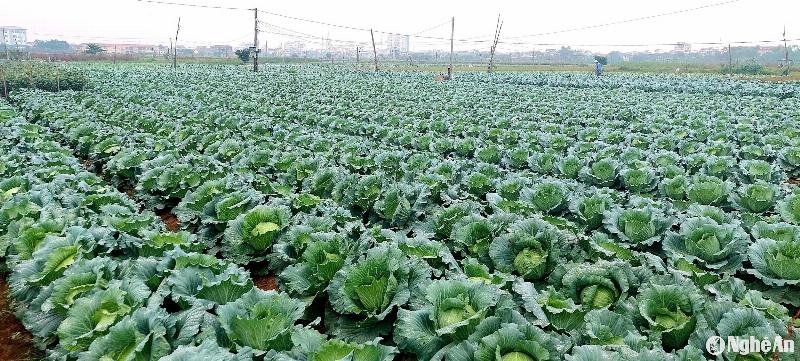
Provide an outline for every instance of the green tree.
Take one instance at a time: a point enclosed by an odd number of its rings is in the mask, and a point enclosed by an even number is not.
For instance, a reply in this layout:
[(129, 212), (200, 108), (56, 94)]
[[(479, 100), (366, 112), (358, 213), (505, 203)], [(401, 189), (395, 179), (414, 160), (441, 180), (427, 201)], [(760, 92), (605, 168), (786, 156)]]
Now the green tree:
[(608, 63), (608, 58), (605, 56), (601, 56), (595, 55), (594, 57), (595, 61), (596, 61), (603, 65), (607, 65)]
[(72, 48), (66, 41), (53, 39), (45, 41), (39, 40), (34, 41), (33, 46), (33, 50), (46, 53), (68, 53), (72, 52)]
[(91, 44), (87, 44), (86, 48), (84, 51), (85, 54), (94, 55), (100, 54), (106, 51), (107, 50), (103, 49), (100, 45), (93, 43), (89, 43)]
[(245, 48), (245, 49), (236, 50), (235, 53), (238, 58), (244, 63), (245, 63), (249, 62), (250, 58), (250, 53), (251, 53), (250, 49)]

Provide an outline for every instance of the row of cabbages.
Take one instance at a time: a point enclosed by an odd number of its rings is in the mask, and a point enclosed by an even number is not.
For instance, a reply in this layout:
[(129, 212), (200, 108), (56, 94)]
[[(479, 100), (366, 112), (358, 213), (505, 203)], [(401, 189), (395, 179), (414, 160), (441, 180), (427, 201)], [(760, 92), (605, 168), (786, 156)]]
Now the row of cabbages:
[[(517, 220), (486, 251), (501, 271), (493, 272), (472, 258), (458, 264), (442, 243), (422, 237), (408, 238), (386, 231), (355, 239), (342, 234), (309, 232), (301, 258), (290, 263), (281, 276), (291, 295), (254, 288), (249, 272), (231, 263), (200, 252), (206, 248), (187, 232), (165, 233), (152, 213), (138, 213), (136, 204), (92, 174), (82, 170), (78, 161), (59, 145), (45, 139), (51, 136), (45, 128), (17, 119), (5, 121), (2, 140), (4, 168), (2, 220), (13, 297), (20, 302), (19, 316), (47, 349), (49, 359), (113, 360), (249, 360), (255, 358), (290, 360), (390, 360), (402, 349), (422, 359), (475, 360), (545, 360), (566, 357), (571, 360), (619, 359), (624, 360), (702, 360), (705, 339), (711, 336), (786, 336), (789, 319), (787, 308), (763, 298), (758, 291), (747, 290), (741, 280), (727, 277), (706, 287), (716, 301), (678, 272), (669, 272), (660, 261), (645, 253), (631, 252), (629, 259), (588, 261), (589, 256), (568, 233), (537, 217)], [(270, 206), (260, 206), (239, 218), (243, 227), (255, 243), (276, 235), (279, 226)], [(312, 304), (315, 295), (326, 291), (329, 302), (321, 316)], [(526, 279), (537, 280), (547, 273), (549, 288), (539, 291)], [(708, 218), (693, 218), (713, 228), (719, 226)], [(315, 331), (321, 321), (331, 340)], [(582, 259), (588, 262), (557, 265), (559, 261)], [(392, 333), (395, 345), (380, 338)]]
[(166, 232), (153, 212), (139, 212), (137, 204), (93, 174), (85, 171), (67, 149), (49, 140), (53, 136), (47, 129), (13, 117), (13, 111), (3, 106), (0, 112), (3, 124), (0, 139), (2, 154), (0, 226), (0, 249), (10, 273), (11, 296), (16, 302), (18, 316), (51, 360), (250, 360), (256, 357), (298, 359), (339, 359), (352, 353), (365, 360), (384, 360), (392, 358), (397, 349), (372, 342), (357, 344), (328, 338), (313, 330), (314, 322), (297, 322), (303, 317), (306, 304), (283, 293), (255, 289), (249, 272), (229, 262), (198, 252), (206, 249), (188, 232)]
[[(616, 161), (604, 156), (583, 166), (574, 155), (559, 165), (561, 179), (552, 178), (539, 167), (532, 173), (510, 172), (486, 162), (473, 167), (463, 161), (422, 161), (414, 153), (403, 163), (401, 154), (386, 152), (372, 156), (328, 158), (322, 150), (301, 158), (291, 150), (259, 149), (234, 156), (236, 143), (217, 140), (217, 132), (207, 133), (212, 138), (161, 146), (181, 146), (199, 150), (183, 158), (168, 152), (150, 160), (141, 147), (120, 145), (92, 145), (92, 137), (82, 135), (106, 131), (123, 138), (127, 129), (93, 125), (93, 112), (51, 113), (45, 102), (44, 112), (34, 110), (34, 114), (66, 132), (66, 141), (75, 145), (82, 154), (107, 162), (104, 171), (137, 184), (140, 191), (162, 203), (172, 198), (181, 200), (175, 211), (185, 224), (200, 224), (199, 238), (212, 247), (220, 243), (226, 257), (243, 265), (270, 257), (273, 237), (258, 241), (240, 227), (241, 219), (225, 231), (227, 223), (261, 202), (267, 194), (282, 194), (286, 207), (261, 208), (254, 214), (270, 214), (278, 228), (285, 227), (291, 209), (338, 215), (342, 229), (362, 224), (354, 216), (343, 216), (350, 210), (388, 228), (428, 231), (438, 239), (477, 244), (466, 256), (477, 257), (488, 267), (500, 267), (485, 255), (485, 250), (499, 234), (488, 230), (512, 223), (506, 218), (540, 214), (565, 218), (579, 236), (600, 228), (596, 238), (610, 234), (624, 248), (656, 245), (655, 254), (671, 260), (670, 266), (683, 268), (706, 283), (718, 277), (707, 272), (730, 274), (743, 269), (744, 253), (738, 251), (751, 244), (743, 229), (760, 239), (766, 228), (794, 229), (781, 221), (797, 224), (798, 197), (783, 182), (786, 176), (778, 164), (763, 159), (778, 159), (758, 152), (761, 148), (751, 146), (737, 168), (729, 156), (708, 156), (702, 167), (691, 167), (691, 162), (674, 153), (653, 158), (661, 166), (658, 172), (647, 168), (635, 169), (643, 152), (632, 146)], [(680, 244), (681, 235), (701, 239), (709, 231), (722, 239), (713, 251)], [(702, 215), (720, 224), (717, 229), (696, 220), (674, 230), (662, 250), (660, 243), (672, 225)], [(785, 283), (762, 262), (755, 263), (752, 272), (770, 284)], [(200, 178), (214, 178), (234, 170), (237, 176), (201, 183)], [(784, 290), (778, 290), (779, 300), (796, 304), (795, 298), (783, 296)], [(270, 267), (281, 272), (282, 263), (272, 260)], [(627, 229), (625, 223), (641, 225), (643, 230)], [(662, 197), (663, 203), (635, 195)], [(293, 252), (281, 246), (274, 255)], [(753, 252), (766, 246), (752, 244)], [(328, 232), (334, 226), (316, 227)], [(720, 154), (725, 148), (716, 147), (714, 154)], [(491, 217), (503, 220), (492, 225)], [(256, 146), (243, 139), (243, 146)], [(26, 107), (36, 106), (36, 97)], [(621, 172), (618, 164), (627, 164)], [(139, 156), (130, 159), (131, 151)]]
[[(16, 101), (35, 121), (52, 129), (78, 156), (89, 159), (116, 186), (136, 185), (135, 196), (150, 206), (174, 206), (186, 232), (161, 239), (167, 259), (178, 253), (207, 252), (259, 272), (270, 271), (279, 275), (279, 286), (305, 310), (287, 322), (305, 327), (281, 347), (256, 343), (271, 339), (262, 335), (236, 338), (214, 327), (215, 342), (234, 351), (248, 345), (257, 352), (282, 349), (282, 357), (319, 359), (305, 351), (313, 327), (333, 338), (363, 344), (382, 336), (381, 344), (417, 358), (534, 360), (555, 359), (702, 359), (705, 339), (714, 335), (787, 336), (790, 312), (775, 301), (797, 302), (799, 199), (784, 181), (797, 166), (785, 161), (792, 141), (792, 120), (737, 119), (733, 131), (721, 117), (702, 120), (570, 119), (503, 122), (487, 116), (474, 126), (440, 120), (382, 117), (381, 113), (425, 112), (424, 106), (375, 110), (369, 98), (360, 106), (328, 108), (327, 100), (301, 102), (308, 94), (281, 95), (274, 90), (296, 87), (293, 80), (273, 74), (283, 88), (263, 88), (257, 100), (230, 86), (188, 80), (175, 87), (151, 86), (148, 80), (126, 82), (138, 73), (129, 70), (94, 93), (20, 94)], [(210, 320), (252, 288), (238, 267), (225, 264), (224, 271), (186, 281), (161, 281), (154, 302), (171, 314), (186, 311), (195, 300), (207, 306)], [(220, 75), (244, 81), (242, 75), (223, 69)], [(254, 310), (248, 316), (283, 325)], [(301, 73), (307, 83), (327, 79)], [(353, 357), (366, 360), (370, 352), (355, 352)], [(558, 111), (566, 117), (576, 109), (561, 107)], [(326, 359), (349, 357), (346, 349)], [(738, 142), (729, 144), (717, 140), (727, 137)], [(207, 338), (191, 335), (195, 344)]]

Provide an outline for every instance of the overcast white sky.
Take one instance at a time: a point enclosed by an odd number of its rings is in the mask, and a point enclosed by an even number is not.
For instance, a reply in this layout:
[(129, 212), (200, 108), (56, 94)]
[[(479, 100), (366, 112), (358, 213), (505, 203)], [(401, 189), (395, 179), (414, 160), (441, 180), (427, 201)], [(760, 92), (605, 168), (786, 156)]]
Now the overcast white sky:
[[(474, 38), (488, 39), (493, 35), (497, 13), (501, 14), (504, 21), (501, 39), (525, 44), (501, 44), (498, 51), (505, 51), (553, 48), (558, 46), (537, 46), (533, 43), (553, 43), (569, 45), (612, 44), (641, 44), (685, 42), (748, 41), (779, 39), (785, 24), (789, 38), (800, 38), (800, 0), (742, 0), (706, 9), (595, 29), (524, 38), (515, 38), (520, 36), (606, 23), (719, 3), (726, 0), (675, 0), (665, 1), (621, 0), (589, 1), (564, 0), (552, 1), (447, 1), (425, 0), (386, 1), (348, 0), (320, 1), (188, 0), (170, 0), (176, 2), (249, 8), (255, 7), (276, 13), (357, 27), (412, 34), (444, 23), (453, 15), (456, 20), (455, 37), (459, 39)], [(180, 43), (184, 45), (230, 44), (237, 45), (252, 42), (253, 22), (252, 12), (192, 8), (139, 2), (135, 0), (75, 0), (71, 1), (17, 0), (0, 0), (0, 25), (16, 25), (29, 29), (29, 40), (58, 38), (74, 42), (125, 43), (169, 43), (169, 38), (174, 36), (177, 17), (181, 17)], [(285, 28), (321, 37), (355, 41), (369, 41), (369, 32), (337, 29), (264, 14), (259, 14), (264, 21)], [(449, 48), (449, 42), (411, 38), (411, 49)], [(271, 47), (292, 39), (280, 35), (261, 33), (260, 44), (266, 39)], [(449, 38), (449, 26), (442, 26), (420, 35)], [(489, 44), (457, 42), (456, 50), (489, 48)], [(577, 46), (589, 49), (610, 50), (608, 46), (591, 47)], [(376, 33), (376, 40), (381, 41), (385, 36)], [(632, 48), (613, 47), (622, 50)]]

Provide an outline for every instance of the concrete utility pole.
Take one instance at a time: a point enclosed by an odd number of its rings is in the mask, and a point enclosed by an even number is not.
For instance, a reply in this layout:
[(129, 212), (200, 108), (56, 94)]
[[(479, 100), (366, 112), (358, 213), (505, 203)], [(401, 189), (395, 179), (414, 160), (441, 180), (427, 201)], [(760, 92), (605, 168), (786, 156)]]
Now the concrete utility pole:
[(493, 44), (490, 50), (490, 59), (488, 68), (488, 72), (491, 73), (494, 71), (494, 57), (497, 45), (499, 41), (499, 36), (502, 28), (503, 22), (501, 22), (500, 14), (499, 13), (496, 26), (496, 30), (494, 39)]
[(789, 58), (788, 45), (786, 37), (786, 28), (784, 25), (783, 38), (785, 50), (785, 57), (784, 62), (785, 66), (784, 75), (788, 76), (789, 74), (790, 76), (790, 65)]
[(359, 64), (360, 62), (360, 48), (358, 45), (356, 48), (356, 63)]
[(173, 69), (176, 69), (177, 63), (177, 50), (178, 36), (180, 28), (180, 20), (181, 18), (179, 16), (178, 22), (175, 39), (174, 49), (173, 56)]
[(729, 64), (729, 75), (733, 75), (732, 66), (732, 58), (731, 49), (731, 45), (730, 42), (728, 46)]
[[(7, 61), (10, 60), (9, 50), (8, 47), (8, 43), (4, 41), (3, 44), (4, 49)], [(4, 36), (5, 32), (5, 28), (0, 28), (0, 36)]]
[(451, 44), (450, 60), (450, 64), (448, 68), (448, 77), (447, 75), (448, 80), (453, 78), (452, 77), (454, 69), (453, 67), (454, 53), (454, 17), (452, 17), (451, 24), (451, 39), (450, 46)]
[(113, 59), (113, 64), (116, 64), (117, 47), (115, 44), (114, 48)]
[(375, 42), (374, 37), (374, 33), (372, 29), (370, 29), (372, 43), (374, 59), (374, 70), (377, 74), (378, 71), (377, 54)]
[(254, 42), (253, 67), (253, 71), (256, 72), (258, 71), (258, 55), (259, 51), (258, 44), (258, 31), (259, 33), (258, 24), (258, 9), (254, 8)]

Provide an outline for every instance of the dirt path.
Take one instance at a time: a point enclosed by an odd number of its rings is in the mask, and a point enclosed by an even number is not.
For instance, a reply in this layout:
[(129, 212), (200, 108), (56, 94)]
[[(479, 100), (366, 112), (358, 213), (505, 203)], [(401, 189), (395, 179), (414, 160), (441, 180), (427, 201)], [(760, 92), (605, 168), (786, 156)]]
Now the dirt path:
[(33, 344), (33, 337), (23, 326), (14, 315), (11, 305), (8, 300), (8, 286), (5, 279), (6, 275), (0, 275), (0, 360), (7, 361), (26, 361), (39, 360), (43, 357)]

